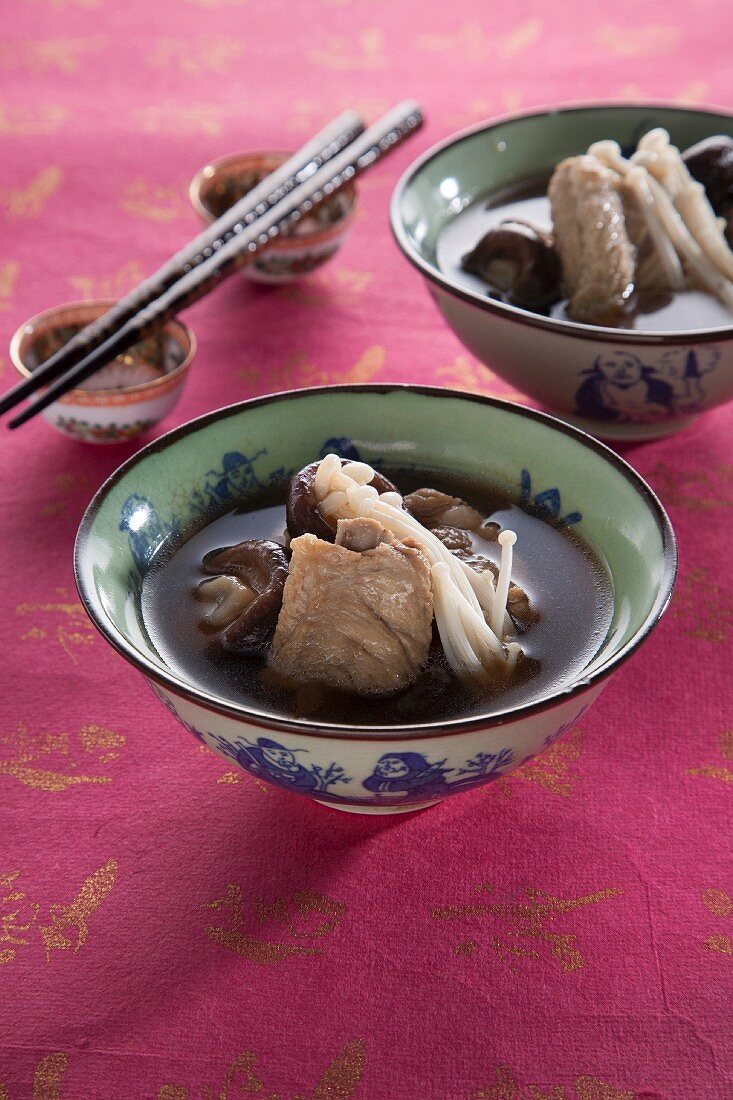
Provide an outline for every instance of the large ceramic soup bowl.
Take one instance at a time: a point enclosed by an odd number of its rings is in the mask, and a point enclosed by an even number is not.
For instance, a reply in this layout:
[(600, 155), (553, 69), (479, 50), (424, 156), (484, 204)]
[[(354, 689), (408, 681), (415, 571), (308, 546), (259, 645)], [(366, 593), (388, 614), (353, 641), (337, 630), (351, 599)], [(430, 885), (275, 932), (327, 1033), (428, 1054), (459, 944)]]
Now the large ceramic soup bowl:
[(733, 314), (712, 296), (700, 293), (676, 295), (663, 310), (635, 316), (634, 328), (606, 327), (570, 321), (560, 304), (545, 315), (491, 297), (487, 283), (462, 269), (462, 260), (497, 218), (512, 215), (552, 228), (548, 201), (540, 198), (556, 165), (565, 158), (584, 153), (592, 143), (613, 138), (627, 156), (646, 132), (662, 126), (681, 151), (713, 135), (733, 135), (733, 115), (705, 111), (647, 105), (609, 105), (551, 110), (484, 123), (456, 135), (427, 152), (408, 169), (395, 190), (391, 207), (392, 228), (401, 251), (424, 277), (432, 297), (449, 325), (472, 353), (496, 373), (558, 415), (599, 436), (615, 440), (653, 439), (684, 428), (701, 413), (733, 397)]
[[(184, 425), (142, 449), (101, 487), (82, 520), (75, 548), (75, 573), (81, 599), (97, 628), (112, 646), (141, 672), (162, 703), (205, 745), (262, 780), (334, 808), (363, 813), (394, 813), (420, 809), (508, 774), (567, 732), (599, 695), (612, 673), (638, 648), (656, 624), (669, 601), (676, 570), (675, 540), (668, 518), (652, 491), (628, 465), (597, 441), (550, 416), (503, 402), (439, 389), (379, 385), (326, 388), (274, 395), (225, 408)], [(166, 564), (227, 513), (252, 518), (257, 508), (258, 536), (282, 539), (285, 513), (272, 507), (283, 500), (289, 475), (330, 452), (372, 464), (397, 483), (466, 485), (500, 494), (563, 553), (571, 546), (595, 562), (587, 576), (566, 575), (565, 559), (524, 562), (534, 571), (530, 594), (557, 640), (572, 638), (570, 670), (538, 692), (531, 679), (507, 704), (500, 696), (477, 696), (454, 712), (445, 709), (445, 693), (423, 706), (418, 721), (399, 697), (385, 697), (373, 704), (367, 720), (354, 721), (350, 704), (333, 708), (327, 721), (277, 704), (265, 688), (239, 699), (187, 672), (156, 642), (144, 594), (164, 576)], [(578, 618), (580, 605), (593, 589), (597, 568), (604, 570), (605, 611), (591, 631)], [(515, 549), (515, 566), (534, 557), (531, 541), (523, 552), (521, 538)], [(173, 616), (187, 595), (179, 588), (162, 614)], [(565, 584), (566, 599), (553, 611), (551, 598)]]

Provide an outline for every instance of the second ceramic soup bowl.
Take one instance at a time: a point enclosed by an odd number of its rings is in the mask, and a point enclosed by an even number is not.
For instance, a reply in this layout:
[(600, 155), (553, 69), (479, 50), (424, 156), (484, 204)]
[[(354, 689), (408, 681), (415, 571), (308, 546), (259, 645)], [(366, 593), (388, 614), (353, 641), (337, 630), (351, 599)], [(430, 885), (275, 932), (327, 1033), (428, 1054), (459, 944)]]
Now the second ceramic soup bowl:
[(492, 299), (480, 286), (470, 287), (443, 269), (438, 261), (438, 243), (446, 226), (461, 212), (495, 195), (545, 183), (560, 160), (585, 152), (592, 142), (613, 138), (627, 155), (642, 135), (659, 126), (668, 130), (673, 143), (683, 150), (709, 136), (733, 134), (733, 116), (713, 112), (642, 104), (568, 107), (487, 122), (452, 137), (427, 152), (407, 171), (394, 192), (391, 209), (392, 226), (399, 248), (420, 273), (445, 320), (474, 355), (512, 385), (558, 415), (603, 438), (623, 441), (653, 439), (682, 429), (703, 412), (733, 398), (733, 317), (723, 327), (661, 332), (595, 326), (547, 316)]

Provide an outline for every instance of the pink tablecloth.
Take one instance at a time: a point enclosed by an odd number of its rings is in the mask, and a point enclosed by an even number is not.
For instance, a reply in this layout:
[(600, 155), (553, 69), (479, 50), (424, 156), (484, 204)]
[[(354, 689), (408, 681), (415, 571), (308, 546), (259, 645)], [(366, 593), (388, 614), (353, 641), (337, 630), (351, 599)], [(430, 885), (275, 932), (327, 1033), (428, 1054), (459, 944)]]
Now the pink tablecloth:
[[(234, 772), (183, 732), (86, 621), (74, 591), (70, 553), (79, 518), (94, 489), (136, 445), (104, 449), (65, 440), (40, 421), (3, 438), (0, 708), (0, 1097), (189, 1100), (238, 1097), (385, 1100), (631, 1100), (636, 1097), (722, 1100), (733, 1096), (733, 865), (729, 840), (733, 800), (731, 491), (733, 406), (709, 415), (681, 437), (626, 451), (668, 506), (680, 539), (681, 575), (671, 611), (654, 636), (569, 736), (517, 775), (413, 818), (383, 821), (335, 814)], [(620, 1), (611, 7), (532, 0), (527, 5), (329, 0), (305, 4), (244, 0), (21, 0), (5, 7), (0, 48), (1, 344), (28, 315), (62, 300), (123, 291), (193, 233), (196, 223), (185, 196), (188, 179), (207, 158), (240, 148), (293, 147), (345, 104), (374, 115), (405, 94), (421, 99), (430, 117), (427, 129), (364, 182), (360, 220), (337, 262), (292, 289), (262, 292), (235, 280), (187, 314), (201, 344), (186, 393), (164, 428), (241, 397), (329, 381), (416, 380), (500, 394), (508, 389), (463, 352), (390, 240), (386, 206), (396, 179), (414, 155), (461, 126), (508, 109), (595, 96), (733, 103), (729, 5)], [(13, 375), (3, 352), (3, 387)]]

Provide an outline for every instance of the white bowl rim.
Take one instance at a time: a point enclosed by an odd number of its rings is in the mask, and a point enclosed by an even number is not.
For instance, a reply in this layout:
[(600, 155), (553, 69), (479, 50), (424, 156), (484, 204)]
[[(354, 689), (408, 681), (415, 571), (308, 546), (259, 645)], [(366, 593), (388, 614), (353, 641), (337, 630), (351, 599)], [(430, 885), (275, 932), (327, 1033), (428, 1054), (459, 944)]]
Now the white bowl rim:
[(603, 109), (663, 110), (680, 114), (697, 114), (726, 119), (733, 128), (733, 113), (723, 108), (687, 106), (663, 101), (614, 101), (608, 100), (570, 103), (509, 113), (470, 126), (433, 145), (410, 165), (397, 182), (390, 203), (390, 224), (396, 243), (407, 259), (428, 280), (452, 295), (485, 311), (530, 326), (578, 338), (618, 344), (661, 345), (690, 345), (733, 338), (733, 320), (729, 326), (695, 330), (646, 331), (590, 325), (563, 319), (548, 317), (482, 295), (444, 274), (438, 267), (428, 263), (413, 247), (405, 230), (399, 212), (404, 192), (427, 163), (451, 147), (480, 133), (486, 132), (508, 123), (563, 114), (587, 112)]
[[(678, 559), (676, 537), (664, 507), (649, 485), (625, 460), (589, 434), (549, 414), (496, 398), (438, 387), (396, 383), (323, 386), (278, 392), (229, 405), (195, 418), (153, 440), (116, 469), (99, 488), (84, 513), (76, 536), (73, 559), (75, 580), (80, 599), (95, 627), (119, 654), (151, 680), (162, 687), (207, 709), (263, 728), (337, 740), (373, 741), (416, 740), (490, 729), (544, 711), (591, 690), (613, 673), (641, 644), (658, 623), (670, 601), (677, 573)], [(461, 400), (484, 405), (543, 424), (572, 437), (576, 442), (604, 458), (629, 481), (635, 492), (644, 499), (657, 524), (661, 538), (663, 575), (652, 607), (632, 639), (591, 674), (536, 701), (484, 715), (476, 715), (437, 722), (371, 726), (317, 722), (262, 713), (247, 706), (223, 700), (189, 684), (176, 675), (153, 664), (118, 632), (101, 608), (94, 586), (87, 587), (82, 561), (93, 523), (109, 491), (136, 465), (176, 441), (211, 424), (260, 406), (301, 399), (316, 394), (390, 394), (396, 392), (409, 392), (433, 398)]]

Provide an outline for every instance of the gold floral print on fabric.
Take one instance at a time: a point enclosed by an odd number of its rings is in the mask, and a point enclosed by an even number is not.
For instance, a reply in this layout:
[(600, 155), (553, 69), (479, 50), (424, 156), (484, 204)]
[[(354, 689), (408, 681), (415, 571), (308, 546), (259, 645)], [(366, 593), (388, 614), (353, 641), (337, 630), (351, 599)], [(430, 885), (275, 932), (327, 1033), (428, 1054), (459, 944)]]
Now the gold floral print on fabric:
[(520, 109), (524, 101), (523, 93), (519, 88), (505, 88), (495, 101), (481, 97), (470, 100), (457, 111), (452, 109), (445, 114), (445, 124), (453, 129), (462, 129), (488, 119), (494, 115), (515, 112)]
[[(733, 930), (733, 899), (724, 889), (710, 888), (703, 893), (702, 898), (704, 904), (713, 917), (726, 919), (726, 926)], [(726, 932), (715, 932), (704, 941), (704, 946), (708, 951), (733, 957), (733, 938)]]
[(128, 184), (124, 187), (120, 205), (121, 209), (131, 215), (155, 222), (169, 222), (189, 215), (189, 208), (185, 201), (183, 188), (170, 184), (157, 184), (139, 179)]
[(324, 46), (309, 50), (307, 54), (308, 61), (314, 65), (340, 71), (361, 71), (382, 68), (385, 64), (384, 34), (379, 28), (363, 29), (354, 39), (338, 35), (329, 36)]
[(436, 368), (434, 379), (436, 383), (453, 389), (499, 397), (506, 400), (527, 400), (519, 391), (513, 390), (488, 368), (465, 355), (458, 355), (451, 365)]
[(243, 53), (243, 44), (227, 36), (209, 34), (202, 34), (193, 39), (157, 38), (145, 56), (145, 62), (150, 68), (175, 69), (189, 76), (198, 76), (208, 73), (228, 73)]
[(80, 602), (70, 600), (66, 589), (59, 589), (54, 593), (61, 598), (44, 601), (23, 603), (16, 605), (16, 616), (21, 622), (20, 640), (26, 643), (56, 646), (60, 647), (73, 664), (78, 664), (82, 655), (81, 650), (92, 645), (97, 636)]
[(45, 1057), (36, 1065), (33, 1084), (32, 1100), (62, 1100), (60, 1089), (68, 1064), (68, 1055), (58, 1051)]
[(186, 0), (187, 3), (204, 8), (213, 8), (235, 6), (240, 6), (249, 4), (251, 0)]
[(42, 136), (56, 133), (69, 117), (69, 109), (63, 106), (52, 104), (30, 106), (20, 105), (10, 105), (0, 102), (0, 134), (22, 136)]
[(521, 767), (510, 776), (499, 778), (496, 782), (485, 789), (487, 793), (491, 793), (491, 787), (496, 788), (504, 797), (511, 798), (517, 783), (528, 783), (533, 784), (554, 795), (565, 798), (569, 798), (581, 776), (577, 769), (572, 766), (581, 758), (584, 733), (579, 729), (572, 729), (563, 739), (554, 743), (537, 758)]
[[(733, 767), (725, 763), (714, 762), (688, 769), (689, 774), (698, 777), (712, 778), (724, 783), (733, 783)], [(724, 761), (733, 761), (733, 729), (725, 729), (718, 734), (718, 742), (720, 758)]]
[(171, 101), (158, 106), (145, 107), (134, 112), (134, 120), (144, 133), (184, 137), (200, 135), (215, 137), (223, 132), (225, 120), (229, 117), (241, 115), (242, 104), (231, 104), (225, 105), (210, 103), (192, 102), (181, 104)]
[(143, 280), (145, 273), (140, 262), (136, 260), (126, 262), (117, 272), (110, 275), (98, 276), (78, 275), (70, 276), (68, 281), (72, 289), (81, 298), (119, 298)]
[(672, 619), (679, 620), (682, 632), (690, 637), (718, 644), (726, 642), (733, 625), (733, 596), (728, 592), (724, 591), (710, 575), (710, 571), (704, 566), (693, 570), (678, 581), (676, 591), (671, 604), (669, 614)]
[(291, 1099), (279, 1092), (262, 1091), (268, 1089), (265, 1081), (266, 1071), (257, 1067), (258, 1054), (245, 1050), (228, 1067), (221, 1082), (213, 1088), (209, 1085), (191, 1086), (171, 1083), (161, 1086), (157, 1094), (157, 1100), (196, 1100), (202, 1095), (214, 1100), (233, 1100), (244, 1095), (257, 1094), (258, 1100), (349, 1100), (354, 1097), (362, 1079), (365, 1066), (365, 1044), (362, 1039), (349, 1041), (340, 1053), (321, 1075), (312, 1091), (294, 1094)]
[[(269, 788), (254, 777), (250, 775), (243, 770), (227, 770), (217, 776), (216, 783), (226, 785), (238, 785), (245, 781), (249, 781), (255, 785), (266, 793), (270, 793)], [(221, 757), (210, 749), (205, 745), (201, 744), (197, 746), (198, 752), (215, 762), (221, 765), (223, 762)]]
[(59, 188), (63, 178), (63, 172), (59, 166), (48, 166), (37, 173), (28, 181), (14, 188), (0, 189), (0, 207), (8, 218), (36, 218), (42, 213), (46, 204)]
[(455, 31), (447, 33), (431, 33), (421, 34), (417, 40), (417, 47), (430, 52), (458, 52), (462, 59), (472, 62), (492, 60), (499, 54), (508, 58), (513, 58), (529, 48), (541, 37), (543, 29), (543, 21), (535, 16), (520, 23), (512, 32), (499, 36), (476, 23), (464, 24)]
[[(26, 787), (50, 793), (62, 792), (71, 787), (86, 784), (110, 784), (113, 776), (107, 774), (109, 765), (116, 761), (126, 740), (125, 736), (95, 724), (85, 724), (76, 732), (31, 731), (24, 723), (19, 723), (15, 731), (9, 734), (0, 734), (0, 778), (9, 777)], [(104, 774), (99, 774), (99, 769), (104, 769)]]
[(702, 103), (710, 100), (710, 87), (709, 83), (703, 80), (697, 79), (691, 81), (672, 96), (672, 102), (679, 105), (692, 105)]
[(7, 312), (13, 308), (13, 296), (20, 269), (20, 264), (16, 261), (8, 261), (4, 263), (0, 263), (0, 311)]
[(668, 55), (675, 52), (680, 42), (681, 32), (678, 27), (666, 25), (628, 26), (618, 27), (605, 24), (594, 33), (594, 43), (605, 51), (625, 59), (635, 59)]
[[(300, 133), (311, 134), (321, 128), (338, 113), (348, 109), (356, 111), (366, 120), (372, 120), (386, 113), (392, 104), (387, 99), (377, 98), (354, 99), (347, 96), (341, 96), (333, 99), (320, 101), (310, 100), (295, 100), (294, 111), (287, 124), (287, 129)], [(371, 173), (365, 176), (359, 182), (360, 189), (368, 183)]]
[[(68, 473), (61, 473), (54, 476), (49, 486), (51, 496), (41, 508), (41, 514), (45, 517), (62, 516), (70, 518), (77, 523), (85, 507), (98, 484), (96, 480), (88, 476)], [(68, 588), (58, 588), (55, 593), (68, 597)]]
[(49, 72), (71, 75), (78, 73), (85, 54), (97, 52), (105, 46), (104, 38), (73, 38), (31, 39), (18, 42), (0, 42), (0, 68), (8, 71), (19, 70), (27, 72), (34, 76)]
[(19, 883), (21, 872), (16, 870), (0, 874), (0, 966), (12, 963), (20, 950), (30, 947), (40, 937), (48, 963), (54, 951), (71, 951), (75, 955), (85, 943), (89, 934), (88, 920), (112, 890), (118, 873), (118, 864), (113, 858), (86, 878), (72, 901), (67, 904), (53, 903), (44, 910), (40, 903), (30, 899)]
[(582, 1075), (574, 1079), (572, 1086), (545, 1084), (540, 1085), (530, 1084), (522, 1087), (518, 1082), (517, 1077), (510, 1067), (500, 1066), (495, 1070), (496, 1082), (469, 1094), (471, 1100), (636, 1100), (636, 1092), (618, 1088), (594, 1076)]
[(261, 367), (249, 366), (236, 373), (251, 386), (260, 388), (269, 393), (274, 388), (284, 389), (299, 388), (334, 383), (363, 383), (373, 380), (383, 368), (386, 357), (386, 349), (380, 345), (375, 345), (368, 348), (351, 364), (323, 366), (313, 362), (305, 352), (297, 352), (284, 363), (281, 369), (267, 369), (264, 373)]
[(105, 0), (25, 0), (25, 3), (47, 7), (53, 9), (72, 9), (76, 8), (83, 9), (96, 9), (102, 6)]
[(649, 480), (667, 506), (677, 506), (694, 511), (708, 511), (733, 507), (733, 466), (724, 464), (697, 470), (683, 469), (660, 461), (649, 474)]
[(216, 911), (223, 923), (204, 927), (205, 934), (219, 945), (242, 956), (252, 962), (265, 965), (279, 963), (296, 956), (314, 956), (323, 953), (323, 940), (334, 932), (341, 922), (346, 907), (342, 902), (334, 901), (314, 890), (300, 890), (286, 898), (280, 897), (270, 901), (256, 897), (247, 914), (240, 884), (229, 883), (224, 897), (203, 904), (200, 908)]
[[(35, 1068), (32, 1086), (31, 1100), (65, 1100), (60, 1090), (68, 1064), (68, 1054), (61, 1052), (55, 1052), (41, 1058)], [(14, 1100), (6, 1086), (0, 1081), (0, 1100)]]
[[(491, 948), (497, 956), (514, 967), (518, 960), (530, 959), (558, 964), (561, 970), (566, 973), (580, 969), (586, 964), (577, 942), (577, 934), (555, 930), (557, 926), (563, 927), (566, 918), (576, 910), (606, 901), (623, 893), (620, 888), (606, 888), (575, 899), (558, 898), (540, 890), (526, 889), (526, 900), (493, 901), (485, 903), (437, 907), (430, 912), (433, 919), (452, 922), (475, 918), (487, 918), (492, 929)], [(483, 882), (477, 888), (479, 892), (493, 894), (494, 886)], [(458, 954), (475, 954), (475, 952), (462, 952)]]
[(277, 288), (276, 293), (278, 297), (304, 305), (321, 306), (352, 306), (360, 304), (366, 289), (373, 280), (373, 274), (366, 272), (360, 272), (330, 264), (320, 271), (298, 282)]

